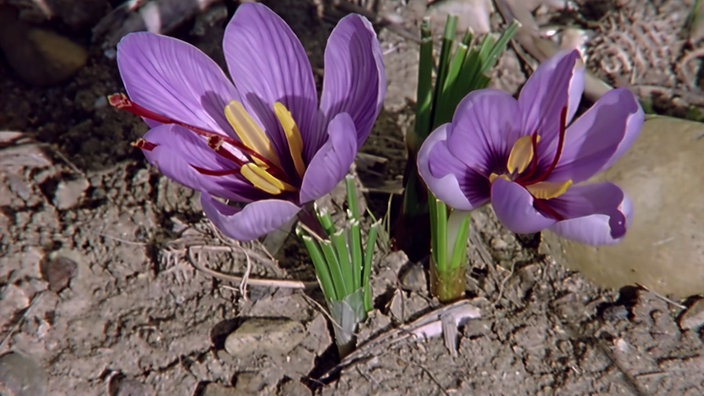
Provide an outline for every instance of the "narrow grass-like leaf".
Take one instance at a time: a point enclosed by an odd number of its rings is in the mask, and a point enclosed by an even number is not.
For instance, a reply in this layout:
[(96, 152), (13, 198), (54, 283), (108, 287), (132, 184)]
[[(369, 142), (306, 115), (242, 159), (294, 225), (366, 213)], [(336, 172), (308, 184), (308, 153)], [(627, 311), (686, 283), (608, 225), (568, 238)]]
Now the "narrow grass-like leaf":
[(514, 37), (521, 25), (518, 21), (514, 20), (499, 37), (497, 41), (493, 44), (488, 52), (483, 59), (481, 74), (484, 74), (493, 66), (500, 55), (504, 52), (509, 41)]
[(432, 199), (434, 202), (437, 228), (437, 238), (438, 242), (437, 249), (437, 257), (439, 269), (446, 271), (448, 267), (447, 254), (447, 246), (446, 242), (448, 237), (447, 232), (447, 207), (445, 203), (434, 197)]
[(460, 216), (459, 226), (454, 225), (450, 227), (453, 228), (452, 233), (455, 234), (454, 246), (452, 246), (452, 256), (450, 264), (450, 267), (454, 269), (466, 264), (465, 262), (467, 258), (467, 244), (469, 235), (471, 215), (469, 213), (465, 213), (458, 211), (453, 211), (447, 224), (458, 221), (455, 217)]
[(371, 311), (373, 307), (370, 280), (372, 261), (374, 253), (378, 231), (381, 226), (381, 221), (377, 221), (371, 225), (368, 236), (367, 237), (364, 256), (364, 263), (362, 275), (364, 289), (365, 303), (365, 307), (367, 311)]
[(296, 232), (303, 242), (315, 267), (316, 274), (326, 299), (333, 301), (339, 300), (340, 296), (336, 294), (336, 289), (333, 282), (327, 263), (316, 241), (308, 235), (303, 235), (303, 231), (299, 228), (297, 228)]
[(346, 291), (350, 293), (355, 290), (355, 283), (352, 265), (350, 258), (350, 251), (344, 234), (344, 230), (338, 230), (330, 236), (333, 245), (336, 253)]
[(351, 220), (349, 223), (349, 233), (350, 249), (352, 264), (354, 283), (353, 291), (359, 289), (365, 282), (362, 271), (363, 263), (363, 259), (361, 233), (361, 228), (358, 220)]
[(351, 218), (357, 221), (361, 220), (360, 219), (360, 214), (359, 205), (357, 197), (357, 191), (355, 181), (355, 177), (349, 173), (345, 178), (346, 189), (347, 195), (347, 200), (348, 208), (350, 212)]
[(318, 209), (316, 204), (314, 210), (318, 218), (320, 224), (324, 230), (328, 235), (332, 234), (335, 230), (333, 221), (331, 216), (326, 209)]
[(318, 242), (329, 268), (333, 285), (335, 286), (336, 294), (339, 298), (343, 298), (351, 292), (346, 286), (346, 283), (335, 249), (329, 240), (322, 240)]
[(464, 37), (464, 38), (458, 45), (455, 51), (452, 55), (449, 65), (446, 79), (442, 88), (442, 96), (444, 97), (452, 85), (454, 85), (458, 77), (467, 54), (470, 41), (472, 37), (471, 33), (467, 32)]
[(440, 107), (442, 92), (448, 73), (449, 65), (456, 32), (457, 17), (453, 15), (448, 15), (445, 26), (443, 38), (439, 60), (437, 68), (437, 74), (433, 96), (433, 105), (431, 113), (432, 123), (432, 130), (440, 125), (440, 120), (444, 120), (448, 111), (451, 115), (454, 109), (448, 109)]
[(431, 129), (432, 84), (432, 75), (434, 62), (433, 57), (433, 44), (429, 18), (423, 18), (421, 26), (421, 39), (419, 61), (418, 81), (417, 92), (417, 104), (415, 126), (415, 135), (413, 139), (408, 139), (409, 151), (415, 156), (421, 144), (425, 139), (429, 133)]

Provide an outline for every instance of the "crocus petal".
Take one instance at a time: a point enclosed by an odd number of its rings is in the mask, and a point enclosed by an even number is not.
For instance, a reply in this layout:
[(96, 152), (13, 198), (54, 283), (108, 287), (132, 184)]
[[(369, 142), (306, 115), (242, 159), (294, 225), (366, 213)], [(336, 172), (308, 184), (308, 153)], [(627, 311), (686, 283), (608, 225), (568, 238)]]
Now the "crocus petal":
[(467, 166), (448, 150), (447, 139), (447, 130), (452, 128), (452, 124), (444, 124), (429, 135), (422, 145), (417, 157), (417, 164), (419, 173), (426, 185), (435, 196), (453, 208), (463, 210), (470, 210), (480, 207), (488, 202), (490, 192), (488, 180)]
[(172, 124), (158, 126), (150, 130), (143, 138), (149, 142), (157, 146), (150, 150), (142, 150), (148, 161), (167, 177), (185, 186), (201, 192), (206, 192), (227, 199), (235, 200), (241, 202), (248, 202), (260, 194), (250, 185), (238, 179), (234, 175), (218, 177), (205, 175), (197, 171), (194, 166), (209, 170), (219, 171), (232, 169), (232, 165), (225, 162), (198, 136), (184, 128)]
[[(645, 114), (640, 104), (632, 93), (622, 103), (624, 107), (629, 107), (632, 111), (627, 117), (624, 135), (616, 150), (609, 160), (603, 165), (599, 171), (605, 170), (609, 168), (625, 154), (631, 147), (640, 133), (645, 120)], [(636, 108), (635, 112), (632, 110), (634, 105)]]
[(357, 144), (355, 124), (350, 115), (346, 113), (339, 113), (328, 125), (328, 140), (313, 157), (304, 175), (300, 191), (300, 202), (305, 203), (319, 198), (333, 190), (338, 183), (342, 180), (353, 162), (358, 149)]
[(314, 83), (311, 67), (301, 43), (285, 22), (266, 6), (256, 3), (247, 3), (239, 6), (234, 16), (226, 28), (223, 43), (224, 54), (231, 75), (248, 111), (257, 119), (270, 137), (280, 156), (284, 157), (288, 155), (288, 146), (273, 112), (273, 106), (276, 101), (283, 103), (291, 113), (305, 140), (308, 132), (315, 130), (318, 111), (317, 92)]
[(250, 241), (277, 229), (287, 223), (296, 215), (300, 208), (288, 201), (270, 199), (250, 203), (240, 209), (229, 206), (215, 199), (207, 193), (201, 193), (201, 205), (206, 215), (221, 232), (232, 239), (243, 241)]
[(173, 38), (145, 32), (127, 34), (117, 46), (117, 61), (120, 74), (129, 97), (133, 102), (161, 115), (204, 129), (216, 132), (228, 131), (229, 127), (224, 114), (225, 105), (231, 100), (240, 100), (237, 92), (222, 70), (216, 63), (197, 48), (187, 43)]
[[(325, 52), (324, 62), (325, 70), (321, 100), (321, 108), (324, 116), (329, 120), (339, 113), (344, 112), (350, 114), (357, 128), (357, 145), (361, 147), (371, 130), (374, 122), (382, 106), (386, 90), (386, 80), (381, 49), (371, 23), (358, 15), (348, 15), (339, 22), (330, 35)], [(325, 122), (318, 128), (320, 132), (316, 140), (307, 145), (306, 149), (313, 152), (326, 140)]]
[(503, 91), (491, 89), (485, 89), (471, 92), (461, 101), (456, 110), (452, 121), (453, 129), (448, 133), (447, 144), (450, 151), (468, 166), (488, 177), (491, 172), (503, 172), (496, 167), (505, 167), (506, 160), (514, 142), (522, 135), (518, 118), (518, 104), (515, 99)]
[(610, 183), (600, 183), (589, 185), (575, 186), (564, 195), (551, 201), (551, 206), (567, 218), (550, 227), (550, 230), (563, 237), (587, 244), (594, 245), (606, 245), (615, 243), (621, 240), (631, 223), (633, 210), (630, 199), (621, 191), (619, 187)]
[(521, 111), (523, 128), (528, 134), (538, 131), (542, 138), (542, 146), (550, 143), (558, 136), (562, 109), (567, 105), (567, 123), (571, 120), (578, 107), (584, 87), (584, 67), (576, 65), (580, 57), (578, 50), (559, 54), (552, 57), (540, 65), (536, 71), (531, 75), (521, 91), (518, 99)]
[(491, 203), (498, 218), (507, 228), (517, 233), (532, 233), (540, 231), (554, 224), (557, 220), (545, 216), (535, 209), (533, 205), (534, 199), (532, 195), (523, 187), (516, 183), (501, 178), (497, 178), (492, 184), (491, 193)]
[(583, 181), (609, 166), (628, 149), (639, 134), (644, 119), (644, 115), (641, 107), (632, 93), (626, 89), (614, 89), (605, 94), (586, 112), (570, 126), (566, 132), (564, 148), (561, 158), (557, 166), (550, 175), (550, 180), (566, 180), (571, 179), (576, 183)]

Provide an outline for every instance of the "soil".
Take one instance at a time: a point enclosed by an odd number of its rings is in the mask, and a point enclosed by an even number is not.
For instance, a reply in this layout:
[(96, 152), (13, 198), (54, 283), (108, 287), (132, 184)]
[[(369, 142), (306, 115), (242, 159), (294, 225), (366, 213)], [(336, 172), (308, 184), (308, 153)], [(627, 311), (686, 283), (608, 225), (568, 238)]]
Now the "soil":
[[(680, 316), (694, 298), (679, 303), (637, 287), (606, 291), (539, 252), (540, 236), (520, 237), (502, 228), (488, 207), (473, 215), (467, 297), (482, 313), (459, 327), (455, 350), (440, 338), (384, 342), (386, 334), (401, 334), (405, 324), (441, 307), (429, 297), (423, 263), (411, 263), (402, 253), (379, 249), (373, 275), (375, 310), (357, 335), (361, 353), (341, 363), (332, 339), (332, 326), (320, 309), (321, 295), (313, 288), (291, 289), (240, 284), (196, 269), (193, 263), (233, 276), (250, 271), (253, 278), (315, 281), (314, 276), (298, 241), (284, 231), (262, 243), (237, 243), (223, 238), (202, 216), (197, 195), (159, 175), (130, 144), (148, 129), (140, 120), (107, 106), (105, 95), (123, 90), (109, 41), (90, 39), (85, 26), (62, 21), (43, 22), (43, 28), (68, 37), (87, 48), (87, 61), (71, 78), (49, 88), (22, 81), (9, 62), (0, 61), (0, 130), (22, 132), (21, 138), (0, 137), (0, 216), (0, 394), (33, 395), (88, 395), (395, 394), (421, 395), (448, 394), (522, 395), (527, 394), (704, 395), (701, 318), (680, 328)], [(682, 57), (693, 46), (680, 35), (690, 3), (664, 0), (647, 3), (609, 0), (578, 5), (569, 13), (548, 10), (540, 14), (542, 25), (560, 24), (591, 29), (593, 36), (586, 44), (591, 71), (616, 85), (630, 86), (663, 113), (686, 115), (697, 103), (699, 63)], [(380, 25), (379, 32), (390, 86), (384, 110), (357, 166), (369, 205), (378, 216), (383, 216), (389, 192), (398, 190), (405, 156), (403, 134), (413, 126), (417, 44)], [(334, 24), (330, 7), (314, 1), (269, 2), (302, 39), (316, 72), (321, 72), (324, 39)], [(171, 34), (194, 43), (222, 63), (220, 44), (225, 22), (235, 5), (215, 2), (208, 11), (195, 12)], [(493, 71), (494, 85), (515, 93), (531, 68), (521, 50), (510, 48)], [(377, 4), (380, 15), (394, 16), (397, 26), (414, 34), (425, 11), (425, 2), (383, 0)], [(259, 346), (246, 353), (227, 347), (230, 334), (248, 320)], [(658, 39), (633, 55), (621, 40), (636, 41), (645, 32)], [(104, 7), (95, 7), (96, 19), (104, 17)], [(631, 62), (628, 66), (614, 67), (614, 60)], [(27, 11), (19, 17), (37, 23)]]

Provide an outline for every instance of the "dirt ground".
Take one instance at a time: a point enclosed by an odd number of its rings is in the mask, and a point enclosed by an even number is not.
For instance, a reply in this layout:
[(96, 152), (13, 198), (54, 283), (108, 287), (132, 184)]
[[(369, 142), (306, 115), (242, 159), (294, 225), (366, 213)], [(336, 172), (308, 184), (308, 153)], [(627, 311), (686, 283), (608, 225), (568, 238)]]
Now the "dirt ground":
[[(47, 50), (59, 41), (32, 34), (40, 18), (25, 7), (14, 35), (0, 28), (3, 57), (0, 61), (0, 130), (22, 132), (21, 136), (1, 131), (0, 151), (0, 395), (143, 395), (348, 394), (627, 395), (704, 395), (703, 333), (696, 325), (683, 326), (682, 312), (694, 299), (676, 302), (637, 287), (605, 291), (538, 251), (539, 237), (519, 237), (499, 226), (488, 207), (473, 215), (467, 298), (482, 314), (458, 326), (457, 339), (417, 341), (403, 337), (410, 323), (441, 307), (428, 296), (423, 263), (410, 263), (403, 253), (380, 249), (373, 276), (376, 309), (359, 333), (359, 352), (340, 363), (332, 338), (332, 326), (320, 309), (321, 295), (315, 288), (297, 289), (254, 286), (242, 290), (239, 283), (196, 269), (194, 264), (231, 275), (242, 275), (250, 264), (252, 278), (314, 281), (314, 274), (294, 236), (288, 237), (273, 258), (264, 246), (281, 246), (278, 241), (242, 244), (223, 239), (203, 218), (196, 194), (160, 176), (130, 144), (147, 130), (140, 120), (107, 106), (105, 95), (122, 91), (109, 34), (91, 42), (90, 30), (108, 11), (97, 5), (72, 19), (61, 15), (40, 25), (49, 32), (70, 38), (88, 50), (73, 75), (48, 86), (40, 77), (27, 82), (30, 68), (55, 67), (64, 70), (82, 55), (71, 50)], [(592, 32), (585, 45), (591, 71), (615, 85), (628, 86), (660, 111), (684, 116), (701, 98), (697, 57), (683, 67), (683, 54), (692, 51), (681, 34), (691, 2), (605, 0), (575, 3), (571, 12), (548, 10), (538, 16), (541, 27), (576, 26)], [(387, 104), (357, 166), (369, 206), (379, 214), (398, 182), (405, 155), (403, 135), (413, 124), (417, 44), (392, 29), (378, 26), (389, 82)], [(324, 40), (335, 22), (318, 13), (334, 11), (313, 1), (268, 2), (296, 31), (310, 55), (315, 72), (321, 72)], [(213, 2), (207, 11), (186, 13), (185, 23), (170, 33), (190, 41), (222, 63), (220, 46), (224, 25), (236, 4)], [(531, 68), (522, 49), (510, 48), (493, 73), (494, 85), (516, 93)], [(377, 11), (412, 34), (426, 11), (424, 1), (383, 0)], [(652, 48), (628, 44), (649, 36)], [(42, 44), (56, 65), (37, 55)], [(490, 22), (497, 26), (501, 18), (494, 13)]]

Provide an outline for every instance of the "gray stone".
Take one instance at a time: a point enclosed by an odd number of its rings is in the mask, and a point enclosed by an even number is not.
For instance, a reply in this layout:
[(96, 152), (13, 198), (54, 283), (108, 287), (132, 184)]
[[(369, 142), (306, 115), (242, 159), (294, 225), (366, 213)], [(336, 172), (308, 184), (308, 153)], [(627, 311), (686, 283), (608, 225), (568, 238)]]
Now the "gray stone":
[(246, 358), (257, 355), (261, 355), (276, 356), (285, 355), (302, 342), (305, 337), (305, 327), (299, 322), (286, 319), (253, 318), (246, 321), (225, 339), (225, 348), (228, 353), (234, 357), (241, 358)]
[(70, 209), (79, 205), (83, 198), (86, 191), (90, 185), (88, 181), (84, 177), (71, 180), (60, 180), (53, 198), (53, 203), (57, 209), (62, 210)]
[(41, 396), (46, 394), (47, 376), (43, 369), (32, 359), (22, 354), (15, 352), (11, 352), (4, 355), (0, 356), (0, 394), (11, 396)]
[(8, 63), (21, 79), (29, 84), (37, 86), (46, 86), (55, 85), (65, 81), (70, 78), (80, 69), (84, 66), (88, 58), (88, 53), (83, 47), (52, 31), (32, 27), (18, 20), (16, 12), (13, 8), (6, 6), (0, 6), (0, 47)]
[(696, 331), (704, 326), (704, 299), (700, 299), (696, 301), (680, 316), (679, 321), (680, 328), (688, 330), (692, 330)]
[(428, 285), (425, 268), (420, 262), (413, 262), (415, 263), (410, 263), (403, 268), (399, 276), (402, 286), (404, 290), (420, 292), (426, 290)]
[(236, 396), (244, 394), (235, 388), (226, 386), (216, 383), (209, 383), (204, 386), (198, 396)]
[(45, 261), (41, 263), (41, 271), (43, 278), (49, 283), (48, 287), (50, 291), (59, 292), (68, 286), (72, 278), (77, 274), (78, 266), (76, 262), (69, 258), (62, 256), (57, 256)]

